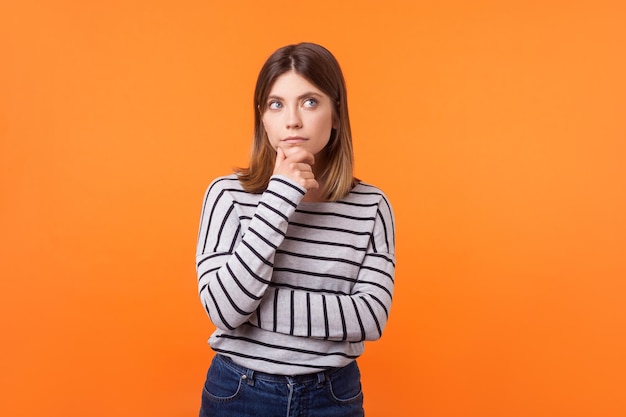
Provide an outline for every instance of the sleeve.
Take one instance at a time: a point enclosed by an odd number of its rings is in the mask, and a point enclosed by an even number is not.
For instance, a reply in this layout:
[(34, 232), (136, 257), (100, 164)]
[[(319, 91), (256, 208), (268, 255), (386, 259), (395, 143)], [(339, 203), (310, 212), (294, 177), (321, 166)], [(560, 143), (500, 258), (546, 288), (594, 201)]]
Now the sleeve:
[(256, 209), (246, 231), (243, 235), (236, 202), (233, 198), (233, 191), (227, 188), (229, 180), (224, 178), (214, 181), (206, 191), (201, 215), (196, 254), (196, 265), (199, 295), (201, 302), (214, 325), (221, 329), (233, 329), (246, 322), (257, 307), (264, 295), (271, 280), (275, 251), (283, 240), (288, 226), (288, 219), (305, 193), (303, 189), (280, 176), (272, 176), (267, 189), (261, 196)]
[[(384, 195), (378, 206), (374, 226), (364, 260), (360, 267), (356, 282), (350, 294), (330, 294), (300, 290), (278, 291), (273, 287), (269, 288), (258, 313), (267, 312), (264, 316), (272, 316), (273, 320), (259, 321), (257, 316), (251, 319), (252, 323), (270, 331), (305, 337), (310, 337), (336, 341), (360, 342), (367, 340), (376, 340), (380, 338), (388, 320), (394, 289), (395, 257), (395, 229), (393, 211)], [(290, 311), (275, 311), (278, 305), (289, 306)]]

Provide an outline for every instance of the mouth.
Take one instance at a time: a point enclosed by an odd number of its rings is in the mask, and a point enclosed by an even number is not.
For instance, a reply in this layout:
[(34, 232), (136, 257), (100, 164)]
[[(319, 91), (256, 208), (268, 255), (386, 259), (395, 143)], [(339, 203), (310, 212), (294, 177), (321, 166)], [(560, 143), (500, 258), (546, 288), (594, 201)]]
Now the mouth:
[(288, 137), (283, 139), (282, 142), (289, 144), (300, 144), (305, 142), (309, 139), (301, 137), (294, 136), (292, 137)]

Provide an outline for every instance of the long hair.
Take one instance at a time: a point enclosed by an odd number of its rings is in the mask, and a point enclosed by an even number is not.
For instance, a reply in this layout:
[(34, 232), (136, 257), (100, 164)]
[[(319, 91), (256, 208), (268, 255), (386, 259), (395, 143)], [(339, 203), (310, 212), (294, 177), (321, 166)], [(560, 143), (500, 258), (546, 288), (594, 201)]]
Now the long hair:
[(300, 43), (280, 48), (269, 57), (261, 69), (256, 84), (254, 96), (254, 136), (249, 167), (236, 169), (240, 182), (246, 191), (254, 193), (262, 193), (267, 187), (275, 165), (276, 152), (271, 146), (262, 122), (262, 116), (266, 109), (268, 96), (274, 83), (278, 77), (289, 71), (294, 71), (306, 79), (330, 97), (333, 104), (333, 116), (338, 122), (338, 127), (331, 130), (331, 136), (327, 145), (322, 151), (327, 162), (322, 176), (326, 181), (321, 193), (323, 199), (330, 201), (335, 201), (347, 195), (357, 182), (353, 175), (353, 151), (345, 82), (340, 66), (334, 56), (322, 46), (311, 43)]

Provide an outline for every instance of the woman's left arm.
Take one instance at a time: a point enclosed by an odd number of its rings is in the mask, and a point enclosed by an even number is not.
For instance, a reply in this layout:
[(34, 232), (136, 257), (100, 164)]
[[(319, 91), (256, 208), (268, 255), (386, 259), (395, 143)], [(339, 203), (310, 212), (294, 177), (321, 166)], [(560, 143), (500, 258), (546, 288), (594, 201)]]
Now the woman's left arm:
[(395, 229), (392, 209), (384, 196), (379, 203), (374, 227), (364, 259), (360, 267), (355, 284), (349, 294), (335, 294), (273, 287), (269, 288), (260, 307), (262, 318), (260, 322), (258, 315), (251, 316), (250, 323), (266, 330), (298, 336), (337, 341), (359, 342), (367, 340), (376, 340), (380, 338), (387, 322), (391, 305), (394, 287), (395, 257)]

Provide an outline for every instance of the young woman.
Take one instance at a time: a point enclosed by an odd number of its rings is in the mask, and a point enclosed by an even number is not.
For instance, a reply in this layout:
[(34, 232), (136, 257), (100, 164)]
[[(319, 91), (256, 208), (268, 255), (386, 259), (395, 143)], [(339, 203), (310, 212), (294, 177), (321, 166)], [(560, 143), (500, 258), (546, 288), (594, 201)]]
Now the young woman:
[(388, 317), (393, 293), (395, 262), (395, 236), (393, 214), (389, 202), (380, 190), (353, 178), (353, 155), (345, 83), (338, 63), (329, 51), (317, 44), (301, 43), (280, 48), (267, 59), (259, 74), (254, 95), (255, 129), (253, 148), (249, 167), (213, 181), (206, 192), (201, 217), (196, 259), (200, 299), (216, 329), (208, 341), (216, 354), (209, 369), (203, 392), (200, 416), (317, 416), (364, 416), (359, 370), (356, 361), (364, 349), (364, 341), (380, 339)]

